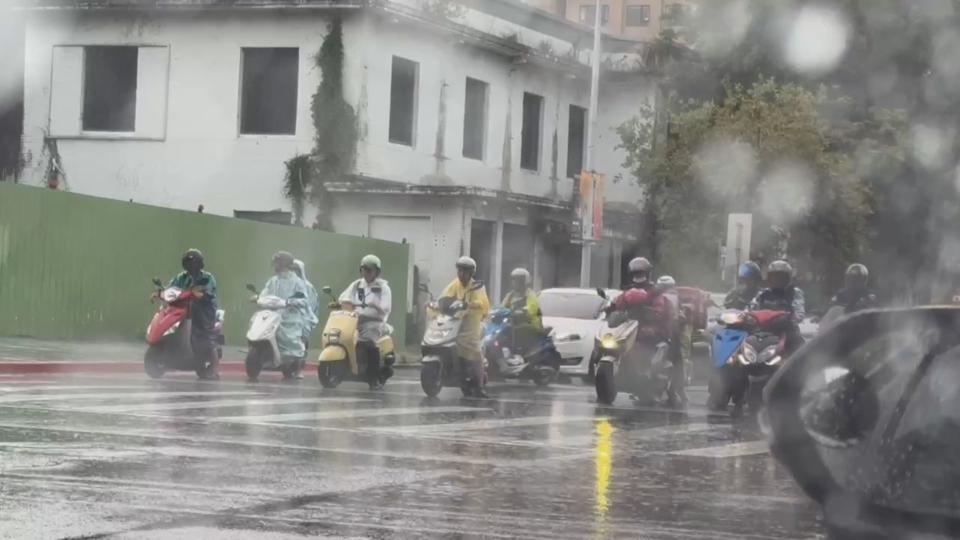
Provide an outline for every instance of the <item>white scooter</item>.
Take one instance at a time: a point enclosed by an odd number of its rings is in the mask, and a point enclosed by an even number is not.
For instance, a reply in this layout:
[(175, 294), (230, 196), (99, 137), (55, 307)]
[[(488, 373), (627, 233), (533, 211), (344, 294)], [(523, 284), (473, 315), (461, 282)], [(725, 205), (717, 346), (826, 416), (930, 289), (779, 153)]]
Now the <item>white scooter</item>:
[(270, 295), (260, 296), (254, 285), (248, 284), (247, 289), (255, 294), (253, 299), (261, 309), (252, 316), (249, 329), (246, 336), (249, 347), (245, 362), (246, 372), (250, 380), (255, 381), (258, 377), (262, 370), (281, 371), (286, 379), (290, 377), (299, 369), (301, 358), (281, 355), (277, 341), (277, 334), (282, 321), (282, 311), (289, 308), (296, 301), (306, 302), (300, 292), (289, 300)]
[[(422, 353), (421, 384), (423, 391), (430, 397), (436, 397), (444, 386), (460, 386), (465, 397), (471, 395), (473, 381), (469, 379), (470, 372), (457, 355), (457, 342), (463, 319), (467, 312), (468, 307), (463, 300), (447, 297), (443, 297), (429, 305), (428, 312), (434, 315), (426, 329), (421, 346)], [(483, 284), (477, 284), (476, 289), (482, 288)], [(481, 387), (486, 381), (480, 381)]]

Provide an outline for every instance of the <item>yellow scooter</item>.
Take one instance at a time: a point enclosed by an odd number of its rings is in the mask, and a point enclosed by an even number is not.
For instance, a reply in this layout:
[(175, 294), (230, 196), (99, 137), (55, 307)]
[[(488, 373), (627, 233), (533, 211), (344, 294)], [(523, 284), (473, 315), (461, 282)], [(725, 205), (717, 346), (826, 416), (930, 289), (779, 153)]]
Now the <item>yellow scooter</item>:
[[(358, 326), (367, 321), (355, 311), (355, 305), (349, 302), (342, 303), (333, 296), (331, 287), (326, 286), (321, 290), (333, 300), (328, 306), (331, 311), (323, 331), (318, 367), (318, 376), (322, 386), (326, 388), (335, 388), (345, 380), (366, 382), (366, 363), (358, 358), (356, 352), (359, 334)], [(392, 375), (392, 367), (395, 362), (395, 349), (392, 336), (386, 335), (378, 340), (377, 346), (381, 360), (381, 384)]]

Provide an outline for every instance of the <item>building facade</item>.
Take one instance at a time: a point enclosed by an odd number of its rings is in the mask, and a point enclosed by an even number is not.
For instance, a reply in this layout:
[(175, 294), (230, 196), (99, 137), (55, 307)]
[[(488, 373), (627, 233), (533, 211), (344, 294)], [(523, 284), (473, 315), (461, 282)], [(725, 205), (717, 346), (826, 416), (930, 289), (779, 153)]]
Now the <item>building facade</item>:
[[(284, 161), (313, 150), (315, 131), (339, 126), (314, 126), (310, 101), (322, 79), (314, 59), (335, 17), (343, 22), (344, 96), (357, 113), (357, 152), (352, 174), (325, 186), (333, 202), (330, 217), (337, 232), (411, 243), (415, 281), (436, 294), (454, 277), (453, 262), (462, 253), (476, 257), (492, 294), (500, 295), (510, 268), (531, 267), (538, 288), (579, 282), (579, 246), (571, 242), (575, 183), (585, 152), (589, 82), (589, 32), (512, 1), (500, 0), (442, 11), (416, 0), (377, 2), (281, 0), (249, 1), (241, 7), (215, 7), (210, 0), (158, 0), (150, 10), (137, 9), (135, 0), (84, 1), (85, 9), (72, 9), (72, 0), (46, 0), (45, 10), (27, 10), (23, 182), (109, 198), (226, 215), (291, 211), (291, 202), (283, 195)], [(613, 202), (591, 265), (596, 286), (619, 282), (620, 260), (636, 236), (636, 210), (643, 194), (621, 167), (624, 158), (614, 129), (652, 98), (652, 84), (641, 74), (620, 74), (620, 82), (602, 87), (594, 166), (606, 175), (606, 200)]]

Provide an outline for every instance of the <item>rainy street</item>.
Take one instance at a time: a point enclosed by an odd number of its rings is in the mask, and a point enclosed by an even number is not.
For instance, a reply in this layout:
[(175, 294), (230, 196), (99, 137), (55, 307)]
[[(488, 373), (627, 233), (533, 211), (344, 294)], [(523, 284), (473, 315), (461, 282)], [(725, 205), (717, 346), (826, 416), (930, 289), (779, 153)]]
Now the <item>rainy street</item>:
[(728, 416), (707, 416), (704, 387), (693, 386), (687, 411), (634, 407), (622, 393), (613, 407), (597, 407), (593, 389), (579, 382), (539, 389), (529, 384), (491, 384), (491, 400), (462, 399), (458, 389), (445, 389), (435, 401), (424, 398), (415, 369), (402, 369), (383, 392), (370, 392), (357, 383), (346, 383), (336, 390), (323, 390), (313, 376), (296, 385), (282, 384), (274, 373), (263, 376), (259, 384), (249, 384), (234, 372), (218, 382), (201, 382), (184, 373), (153, 382), (138, 374), (0, 375), (0, 538), (295, 538), (301, 535), (343, 538), (583, 538), (704, 539), (819, 538), (819, 513), (770, 454), (756, 424), (732, 425)]

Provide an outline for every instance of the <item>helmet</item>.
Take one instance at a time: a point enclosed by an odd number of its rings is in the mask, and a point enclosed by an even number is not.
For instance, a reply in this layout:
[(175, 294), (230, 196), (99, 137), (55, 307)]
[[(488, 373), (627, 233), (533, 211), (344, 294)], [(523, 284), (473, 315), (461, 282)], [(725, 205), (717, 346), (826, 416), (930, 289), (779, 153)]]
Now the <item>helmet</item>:
[(272, 260), (273, 263), (287, 269), (293, 269), (294, 265), (295, 258), (290, 252), (284, 251), (278, 251), (273, 255)]
[(740, 264), (738, 271), (738, 279), (745, 280), (751, 279), (758, 280), (762, 277), (762, 273), (758, 264), (752, 261), (748, 261)]
[(651, 263), (646, 258), (642, 257), (638, 257), (631, 260), (628, 265), (628, 270), (630, 274), (641, 272), (645, 272), (648, 273), (652, 271), (653, 267)]
[(461, 256), (456, 262), (456, 269), (465, 269), (470, 271), (475, 272), (477, 268), (477, 264), (475, 260), (467, 256)]
[(676, 287), (676, 282), (673, 276), (665, 275), (657, 279), (656, 285), (662, 289), (668, 289)]
[(199, 249), (191, 248), (184, 253), (182, 257), (181, 262), (183, 269), (189, 271), (189, 267), (195, 265), (199, 265), (199, 269), (204, 269), (204, 258), (202, 253)]
[(382, 271), (382, 266), (380, 258), (372, 254), (368, 254), (361, 259), (360, 266), (361, 269), (366, 268), (372, 268), (378, 271)]
[(847, 287), (862, 288), (866, 287), (869, 276), (869, 272), (866, 266), (860, 263), (850, 264), (845, 273), (845, 283)]
[(510, 278), (515, 280), (523, 279), (525, 283), (529, 283), (530, 279), (530, 272), (523, 268), (517, 268), (511, 271)]
[(767, 270), (767, 278), (771, 287), (775, 289), (782, 289), (787, 287), (791, 282), (793, 275), (793, 267), (786, 261), (782, 260), (778, 260), (770, 263)]

